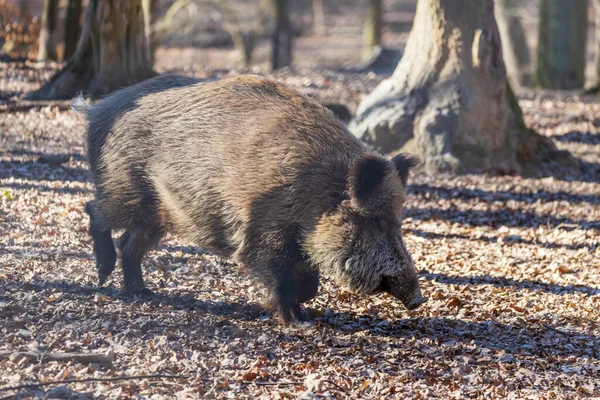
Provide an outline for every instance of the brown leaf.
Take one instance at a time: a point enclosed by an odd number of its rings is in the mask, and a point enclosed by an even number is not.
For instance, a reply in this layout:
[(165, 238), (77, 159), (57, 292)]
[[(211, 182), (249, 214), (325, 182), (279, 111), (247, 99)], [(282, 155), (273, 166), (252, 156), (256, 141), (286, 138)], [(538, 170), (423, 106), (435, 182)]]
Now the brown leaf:
[(573, 273), (576, 271), (574, 270), (569, 268), (563, 265), (562, 265), (557, 268), (559, 269), (557, 269), (560, 274), (566, 274)]
[(446, 302), (446, 306), (449, 307), (460, 307), (462, 304), (460, 300), (456, 297), (452, 297)]
[(365, 379), (359, 387), (359, 391), (363, 391), (369, 386), (369, 382), (366, 380)]
[(518, 312), (522, 313), (526, 313), (527, 311), (526, 309), (522, 307), (515, 304), (510, 304), (509, 307)]
[(242, 379), (245, 381), (252, 381), (256, 379), (258, 375), (257, 373), (250, 371), (242, 375)]

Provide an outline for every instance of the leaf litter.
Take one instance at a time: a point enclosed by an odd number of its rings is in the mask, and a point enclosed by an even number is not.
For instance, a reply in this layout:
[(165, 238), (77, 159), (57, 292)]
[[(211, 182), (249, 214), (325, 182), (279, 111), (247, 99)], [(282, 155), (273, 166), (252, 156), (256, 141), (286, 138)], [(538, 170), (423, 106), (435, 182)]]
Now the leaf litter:
[[(169, 236), (144, 260), (145, 280), (160, 295), (150, 303), (121, 294), (119, 270), (102, 289), (98, 289), (84, 203), (93, 196), (83, 151), (83, 121), (71, 112), (55, 106), (0, 113), (0, 352), (92, 353), (110, 358), (112, 366), (70, 361), (38, 362), (25, 356), (0, 360), (0, 387), (67, 380), (76, 382), (0, 392), (25, 398), (114, 398), (118, 397), (167, 398), (341, 398), (495, 398), (562, 399), (600, 396), (600, 173), (600, 107), (595, 98), (565, 94), (524, 92), (519, 96), (528, 124), (580, 158), (583, 173), (578, 176), (534, 178), (474, 175), (454, 176), (418, 173), (412, 178), (403, 223), (405, 240), (420, 271), (423, 291), (430, 301), (418, 311), (405, 311), (397, 301), (385, 296), (362, 298), (324, 279), (317, 298), (308, 304), (314, 322), (303, 329), (283, 329), (260, 305), (263, 290), (250, 282), (234, 264)], [(322, 100), (343, 99), (353, 111), (362, 93), (368, 93), (383, 76), (306, 70), (296, 74), (283, 70), (274, 76)], [(16, 93), (28, 90), (48, 71), (21, 73), (18, 63), (3, 63), (0, 81)], [(124, 379), (147, 375), (175, 376), (180, 378)], [(15, 84), (14, 76), (21, 76), (22, 85)]]

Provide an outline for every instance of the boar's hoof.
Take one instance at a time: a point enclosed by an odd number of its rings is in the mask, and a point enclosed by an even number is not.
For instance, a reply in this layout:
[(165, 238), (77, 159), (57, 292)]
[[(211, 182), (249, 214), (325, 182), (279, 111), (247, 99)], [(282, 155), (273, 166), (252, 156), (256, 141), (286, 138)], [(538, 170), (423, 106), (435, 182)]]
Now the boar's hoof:
[(99, 270), (98, 275), (98, 285), (99, 287), (103, 286), (107, 279), (109, 275), (107, 275), (101, 272), (100, 268)]
[(300, 305), (296, 304), (291, 308), (283, 307), (279, 307), (278, 313), (282, 324), (287, 327), (297, 327), (302, 326), (303, 323), (307, 322), (307, 318), (306, 314)]
[(144, 287), (140, 289), (128, 289), (127, 292), (128, 294), (136, 296), (144, 300), (148, 300), (153, 298), (157, 295), (151, 290), (145, 287)]

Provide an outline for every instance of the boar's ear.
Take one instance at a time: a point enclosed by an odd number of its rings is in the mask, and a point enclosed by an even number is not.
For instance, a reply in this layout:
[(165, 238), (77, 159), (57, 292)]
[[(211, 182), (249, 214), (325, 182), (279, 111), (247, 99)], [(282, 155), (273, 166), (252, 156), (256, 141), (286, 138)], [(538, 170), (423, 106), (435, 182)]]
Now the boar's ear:
[(392, 162), (395, 166), (398, 174), (404, 186), (406, 187), (409, 173), (412, 168), (419, 164), (420, 160), (416, 157), (405, 153), (401, 153), (392, 158)]
[(380, 206), (386, 200), (380, 197), (384, 197), (385, 189), (384, 189), (386, 177), (391, 172), (393, 167), (390, 162), (377, 155), (369, 154), (356, 161), (352, 166), (349, 178), (349, 193), (354, 204), (358, 207), (367, 210), (375, 209)]

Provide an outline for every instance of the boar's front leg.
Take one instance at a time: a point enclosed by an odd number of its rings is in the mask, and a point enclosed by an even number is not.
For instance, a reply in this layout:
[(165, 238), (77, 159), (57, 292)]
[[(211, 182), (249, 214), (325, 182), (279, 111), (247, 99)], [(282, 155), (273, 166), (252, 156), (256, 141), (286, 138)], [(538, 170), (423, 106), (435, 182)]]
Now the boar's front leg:
[(295, 264), (293, 269), (294, 277), (294, 282), (296, 290), (297, 302), (300, 304), (310, 301), (315, 297), (318, 291), (319, 279), (319, 271), (306, 261), (300, 261)]
[(249, 232), (247, 241), (237, 256), (238, 261), (245, 265), (253, 275), (258, 278), (268, 291), (270, 296), (269, 303), (278, 313), (284, 325), (289, 326), (306, 320), (305, 314), (300, 306), (298, 299), (294, 267), (303, 257), (297, 241), (297, 236), (294, 229), (283, 229), (278, 231), (269, 233)]
[(141, 261), (146, 252), (156, 245), (160, 239), (162, 232), (158, 229), (154, 229), (147, 227), (134, 227), (123, 234), (120, 239), (119, 246), (121, 252), (124, 283), (127, 292), (144, 296), (150, 296), (153, 294), (151, 290), (147, 289), (144, 284), (141, 266)]

